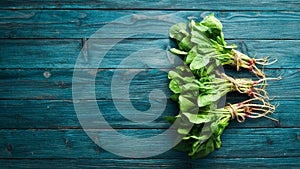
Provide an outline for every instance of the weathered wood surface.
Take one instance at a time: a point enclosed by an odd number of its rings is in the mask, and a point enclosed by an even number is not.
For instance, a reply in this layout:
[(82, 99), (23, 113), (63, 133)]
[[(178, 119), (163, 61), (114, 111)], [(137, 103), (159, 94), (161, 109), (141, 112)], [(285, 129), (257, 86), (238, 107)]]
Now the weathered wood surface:
[[(30, 130), (0, 130), (0, 135), (4, 139), (0, 140), (0, 144), (3, 145), (0, 150), (0, 157), (3, 158), (99, 158), (103, 159), (120, 158), (124, 158), (112, 154), (100, 148), (90, 140), (83, 130), (75, 130), (69, 129), (55, 130), (43, 129), (45, 130), (32, 129)], [(233, 158), (242, 158), (279, 157), (300, 157), (300, 152), (298, 149), (300, 145), (300, 133), (299, 128), (268, 128), (246, 129), (234, 129), (226, 130), (222, 136), (222, 149), (216, 151), (210, 155), (210, 158), (218, 157)], [(147, 137), (154, 136), (163, 132), (165, 130), (157, 129), (120, 129), (119, 132), (125, 135), (139, 137)], [(169, 150), (169, 151), (152, 158), (181, 158), (185, 154), (174, 150)], [(111, 138), (109, 140), (119, 139), (118, 136), (112, 135), (107, 135), (107, 130), (100, 130), (100, 136)], [(142, 146), (151, 146), (151, 143), (145, 142)], [(97, 132), (97, 129), (86, 129), (92, 132)], [(130, 144), (133, 150), (135, 145), (136, 144)]]
[(113, 168), (117, 169), (122, 168), (134, 168), (145, 169), (152, 168), (173, 169), (192, 168), (216, 169), (233, 168), (256, 168), (267, 169), (271, 168), (278, 169), (286, 168), (293, 169), (298, 169), (299, 167), (300, 157), (286, 157), (284, 158), (209, 158), (196, 161), (193, 161), (189, 159), (181, 159), (183, 158), (175, 159), (100, 159), (96, 158), (80, 159), (50, 159), (52, 160), (44, 159), (10, 159), (12, 160), (1, 159), (0, 162), (4, 168), (11, 168), (13, 165), (17, 168), (39, 168), (42, 166), (51, 166), (51, 168)]
[[(77, 0), (73, 1), (33, 0), (25, 1), (3, 0), (0, 5), (0, 168), (147, 168), (292, 168), (300, 168), (300, 112), (298, 108), (300, 104), (300, 88), (299, 84), (300, 60), (299, 50), (300, 40), (300, 2), (287, 0), (221, 1), (152, 0), (121, 1), (115, 0), (87, 1)], [(155, 111), (163, 114), (153, 122), (141, 124), (126, 119), (117, 111), (115, 103), (130, 116), (130, 103), (141, 112), (150, 108), (149, 93), (154, 89), (161, 89), (167, 97), (171, 94), (167, 87), (168, 81), (166, 71), (172, 69), (178, 63), (162, 53), (145, 53), (141, 56), (131, 54), (148, 48), (165, 52), (172, 45), (167, 34), (170, 24), (192, 16), (200, 18), (212, 11), (223, 22), (225, 36), (228, 42), (238, 44), (240, 50), (252, 57), (270, 56), (280, 61), (267, 67), (266, 73), (275, 76), (281, 75), (283, 79), (279, 81), (270, 81), (268, 89), (270, 96), (277, 97), (272, 103), (281, 103), (274, 115), (280, 122), (276, 123), (266, 119), (246, 120), (245, 124), (232, 121), (222, 137), (223, 147), (204, 159), (192, 160), (183, 153), (172, 150), (155, 157), (143, 159), (130, 159), (117, 156), (104, 150), (95, 144), (82, 129), (73, 106), (72, 93), (72, 83), (73, 69), (81, 49), (87, 41), (98, 29), (102, 28), (103, 34), (92, 37), (95, 43), (88, 46), (99, 50), (93, 54), (101, 54), (101, 49), (106, 49), (119, 38), (119, 42), (111, 48), (100, 65), (89, 71), (88, 76), (80, 77), (83, 81), (96, 74), (96, 97), (99, 107), (109, 124), (123, 134), (140, 137), (153, 136), (164, 131), (170, 125), (163, 120), (163, 116), (177, 114), (178, 106), (168, 99), (165, 111), (157, 107), (151, 107)], [(111, 81), (113, 77), (126, 81), (126, 74), (139, 73), (129, 84), (130, 98), (119, 97), (111, 98)], [(246, 70), (236, 73), (231, 67), (225, 67), (228, 73), (236, 77), (254, 77)], [(237, 102), (247, 98), (230, 93), (226, 99), (231, 102)], [(81, 56), (87, 59), (86, 68), (90, 67), (92, 54), (88, 53)], [(164, 105), (161, 96), (154, 98), (158, 105)], [(132, 57), (132, 61), (120, 63), (128, 56)], [(120, 92), (124, 92), (125, 88), (117, 87)], [(91, 119), (91, 123), (100, 123), (95, 119)], [(85, 103), (91, 100), (80, 100)], [(151, 146), (150, 142), (143, 146)], [(117, 138), (110, 136), (112, 141)]]
[[(1, 81), (0, 92), (1, 92), (0, 99), (50, 99), (55, 100), (60, 99), (65, 100), (63, 99), (72, 100), (72, 80), (73, 70), (69, 69), (54, 69), (50, 70), (30, 69), (6, 69), (4, 70), (0, 70)], [(95, 91), (97, 99), (112, 99), (111, 89), (120, 92), (128, 91), (127, 85), (129, 88), (129, 95), (130, 99), (147, 99), (151, 91), (155, 89), (160, 89), (167, 97), (172, 94), (168, 88), (169, 81), (167, 77), (167, 73), (160, 69), (96, 69), (87, 71), (87, 76), (82, 76), (78, 82), (74, 80), (73, 84), (89, 84), (89, 81), (95, 72), (97, 72), (95, 80)], [(272, 75), (274, 77), (281, 75), (283, 79), (279, 81), (269, 81), (269, 85), (267, 88), (270, 96), (272, 97), (288, 99), (298, 99), (300, 95), (299, 81), (300, 75), (299, 69), (266, 69), (265, 73)], [(234, 73), (236, 77), (252, 77), (250, 72), (246, 70), (238, 74)], [(120, 83), (126, 84), (125, 86), (121, 85), (112, 87), (112, 78), (118, 79)], [(128, 74), (137, 73), (137, 75), (130, 82)], [(113, 99), (129, 99), (122, 96), (116, 96)], [(82, 99), (83, 99), (91, 93), (82, 93)], [(165, 98), (162, 96), (157, 96), (154, 98)], [(45, 73), (51, 75), (45, 77)], [(234, 70), (230, 72), (233, 74)]]
[[(36, 68), (40, 69), (51, 68), (66, 68), (73, 69), (80, 52), (84, 42), (79, 39), (0, 39), (0, 52), (1, 50), (0, 68)], [(132, 53), (137, 52), (143, 49), (154, 49), (166, 51), (170, 43), (170, 39), (125, 39), (116, 44), (105, 56), (101, 64), (97, 67), (92, 67), (93, 68), (169, 68), (173, 66), (167, 57), (166, 52), (159, 55), (151, 53), (143, 53), (143, 56), (139, 55), (132, 55)], [(237, 44), (240, 50), (252, 57), (264, 57), (269, 56), (274, 59), (276, 57), (279, 61), (276, 63), (267, 67), (269, 68), (300, 68), (299, 53), (300, 40), (289, 40), (285, 41), (279, 40), (228, 40), (228, 44)], [(101, 49), (105, 48), (105, 45), (112, 44), (114, 40), (108, 39), (104, 40), (98, 39), (100, 40), (91, 42), (95, 47), (95, 49), (99, 48)], [(126, 62), (120, 65), (121, 61), (130, 56), (132, 58), (130, 62)], [(87, 68), (91, 68), (91, 64), (87, 63)], [(88, 59), (92, 56), (86, 55), (86, 58)], [(152, 64), (147, 64), (150, 60)]]
[[(72, 100), (0, 100), (0, 107), (2, 110), (0, 113), (0, 117), (2, 121), (0, 124), (0, 129), (35, 129), (33, 128), (45, 129), (49, 128), (53, 129), (76, 128), (81, 128), (74, 110)], [(178, 113), (178, 109), (175, 103), (169, 100), (165, 111), (154, 107), (154, 111), (161, 113), (161, 117), (152, 122), (142, 124), (133, 122), (126, 119), (120, 115), (112, 101), (108, 100), (99, 100), (98, 102), (99, 108), (110, 125), (115, 128), (160, 128), (164, 129), (169, 127), (169, 123), (164, 120), (162, 116), (175, 115)], [(228, 128), (235, 128), (240, 127), (244, 128), (261, 127), (298, 127), (300, 122), (299, 116), (299, 112), (297, 108), (299, 106), (299, 102), (292, 100), (279, 100), (281, 99), (275, 101), (281, 104), (277, 109), (276, 113), (271, 116), (280, 120), (279, 124), (268, 119), (250, 119), (243, 123), (239, 123), (234, 120)], [(146, 110), (150, 107), (148, 101), (142, 100), (143, 101), (131, 100), (122, 100), (118, 102), (118, 107), (129, 115), (131, 115), (128, 104), (138, 105), (137, 108), (141, 110)], [(91, 123), (96, 124), (100, 122), (95, 119), (91, 119)], [(233, 97), (228, 99), (233, 100)]]
[(33, 0), (16, 2), (15, 0), (2, 0), (0, 8), (3, 9), (41, 9), (45, 8), (54, 9), (157, 9), (163, 10), (170, 9), (175, 9), (180, 10), (187, 9), (218, 10), (300, 10), (300, 4), (298, 1), (284, 0), (263, 0), (241, 1), (237, 0), (225, 1), (217, 1), (203, 0), (199, 1), (177, 0), (134, 0), (127, 1), (111, 0), (89, 0), (85, 1), (81, 0), (70, 1), (64, 0), (59, 1), (51, 0), (41, 1), (43, 0)]
[[(97, 37), (104, 38), (123, 38), (129, 36), (133, 38), (168, 38), (168, 31), (170, 26), (182, 20), (186, 20), (190, 16), (200, 18), (210, 13), (209, 12), (197, 11), (155, 11), (115, 10), (0, 10), (0, 38), (88, 38), (101, 28), (102, 34), (98, 33)], [(299, 31), (300, 27), (299, 13), (295, 12), (271, 12), (215, 12), (216, 16), (223, 22), (225, 38), (234, 39), (300, 39), (300, 35)]]

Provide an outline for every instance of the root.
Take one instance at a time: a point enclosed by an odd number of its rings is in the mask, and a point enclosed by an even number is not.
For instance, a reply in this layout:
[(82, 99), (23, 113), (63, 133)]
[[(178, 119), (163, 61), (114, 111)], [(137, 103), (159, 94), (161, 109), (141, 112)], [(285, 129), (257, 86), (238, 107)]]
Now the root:
[[(233, 105), (229, 104), (226, 106), (225, 107), (231, 115), (232, 120), (235, 119), (239, 122), (245, 122), (243, 121), (247, 118), (252, 118), (252, 119), (264, 117), (276, 122), (278, 122), (280, 121), (276, 119), (268, 116), (268, 114), (272, 114), (275, 110), (278, 105), (273, 105), (263, 99), (259, 98), (252, 98), (241, 103), (235, 104)], [(251, 103), (254, 101), (259, 101), (262, 103)]]
[[(262, 58), (260, 59), (256, 59), (254, 58), (252, 59), (248, 56), (238, 51), (233, 49), (232, 52), (233, 50), (234, 59), (234, 63), (233, 63), (237, 68), (238, 71), (241, 68), (239, 67), (243, 67), (247, 68), (255, 74), (256, 76), (264, 78), (266, 77), (263, 71), (263, 67), (269, 65), (276, 63), (279, 60), (277, 59), (272, 60), (274, 61), (269, 61), (269, 57)], [(259, 65), (263, 66), (262, 69), (260, 69), (255, 65)]]

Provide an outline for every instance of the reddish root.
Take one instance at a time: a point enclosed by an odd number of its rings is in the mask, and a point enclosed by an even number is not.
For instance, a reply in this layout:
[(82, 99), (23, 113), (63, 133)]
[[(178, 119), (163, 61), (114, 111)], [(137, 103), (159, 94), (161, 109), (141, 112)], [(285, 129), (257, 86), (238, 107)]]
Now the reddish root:
[(264, 75), (263, 69), (259, 69), (256, 65), (252, 65), (249, 69), (251, 71), (258, 77), (266, 78), (265, 73)]
[[(238, 93), (246, 94), (249, 96), (266, 99), (268, 100), (269, 99), (267, 91), (264, 89), (264, 85), (266, 84), (262, 83), (266, 81), (267, 78), (264, 78), (265, 80), (261, 80), (253, 82), (254, 81), (249, 80), (239, 79), (235, 79), (226, 75), (225, 73), (221, 73), (223, 74), (219, 74), (219, 75), (232, 83), (234, 87), (234, 90), (240, 92)], [(259, 85), (263, 87), (260, 88), (254, 87)]]
[(241, 67), (247, 68), (255, 74), (256, 76), (265, 78), (265, 75), (263, 71), (263, 67), (262, 69), (259, 69), (256, 65), (266, 66), (269, 65), (273, 64), (279, 60), (275, 59), (273, 61), (269, 61), (269, 57), (261, 58), (257, 59), (253, 58), (251, 58), (248, 56), (236, 50), (232, 50), (234, 57), (234, 63), (233, 63), (237, 68), (238, 71), (240, 68)]
[[(240, 103), (233, 105), (229, 105), (225, 107), (230, 113), (232, 117), (232, 119), (236, 118), (238, 122), (242, 122), (246, 119), (244, 118), (257, 118), (264, 117), (274, 121), (278, 122), (278, 120), (271, 117), (267, 116), (268, 114), (272, 114), (275, 110), (278, 105), (273, 105), (260, 98), (253, 98)], [(251, 102), (255, 101), (262, 102), (260, 103), (253, 103)]]

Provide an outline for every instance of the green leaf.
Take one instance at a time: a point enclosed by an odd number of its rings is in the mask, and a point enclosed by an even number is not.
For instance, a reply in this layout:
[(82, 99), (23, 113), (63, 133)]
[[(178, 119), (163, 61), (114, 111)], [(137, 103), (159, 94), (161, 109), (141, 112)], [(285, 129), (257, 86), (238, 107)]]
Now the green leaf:
[(220, 138), (220, 134), (215, 140), (214, 144), (215, 142), (214, 146), (215, 144), (215, 148), (220, 148), (222, 143)]
[(165, 120), (172, 124), (175, 122), (176, 118), (175, 116), (165, 116), (164, 119)]
[(199, 85), (196, 83), (199, 83), (197, 80), (189, 78), (185, 78), (185, 79), (189, 79), (193, 80), (188, 82), (190, 83), (187, 83), (182, 86), (182, 90), (187, 93), (195, 93), (196, 91), (196, 94), (199, 94)]
[(197, 102), (199, 107), (202, 107), (213, 104), (215, 102), (221, 98), (223, 96), (219, 93), (211, 94), (210, 92), (209, 94), (203, 95), (199, 95)]
[(203, 55), (205, 56), (199, 55), (197, 55), (193, 60), (190, 65), (190, 69), (193, 70), (199, 69), (206, 66), (210, 62), (210, 58), (212, 58), (208, 55)]
[(226, 43), (224, 39), (224, 35), (223, 32), (219, 32), (216, 34), (219, 34), (219, 37), (218, 35), (216, 39), (217, 41), (217, 42), (223, 46), (226, 46)]
[(198, 44), (197, 45), (197, 52), (200, 54), (204, 54), (202, 55), (214, 53), (215, 55), (217, 52), (217, 50), (215, 46), (211, 43), (200, 43)]
[(179, 93), (181, 93), (181, 87), (176, 80), (171, 80), (169, 84), (169, 86), (170, 90), (176, 94)]
[(193, 150), (189, 155), (194, 157), (192, 158), (202, 158), (206, 156), (212, 152), (214, 151), (215, 147), (214, 148), (214, 143), (212, 139), (209, 139), (209, 140), (197, 147), (193, 148)]
[(194, 46), (188, 53), (187, 57), (186, 57), (184, 62), (186, 63), (184, 64), (190, 64), (192, 62), (196, 55), (198, 55), (197, 46)]
[(179, 96), (179, 100), (180, 110), (183, 112), (195, 112), (195, 108), (197, 111), (198, 107), (195, 103), (194, 103), (188, 99), (184, 97), (181, 95)]
[(191, 38), (188, 34), (188, 36), (184, 37), (178, 44), (179, 49), (181, 50), (188, 51), (186, 52), (190, 51), (193, 46), (192, 41), (191, 43)]
[(175, 48), (171, 48), (170, 50), (173, 54), (182, 55), (187, 55), (188, 53), (184, 51), (179, 50)]
[(211, 121), (211, 119), (210, 115), (204, 114), (194, 114), (186, 112), (181, 113), (186, 116), (189, 120), (192, 123), (197, 124), (206, 123), (210, 121)]
[(185, 128), (181, 127), (182, 128), (178, 128), (177, 132), (180, 134), (185, 135), (189, 133), (190, 129), (189, 128)]
[(187, 25), (186, 23), (182, 22), (183, 23), (178, 23), (172, 26), (171, 27), (169, 32), (169, 36), (172, 38), (178, 40), (176, 41), (180, 41), (185, 37), (189, 35), (190, 34), (186, 31)]
[(168, 72), (168, 77), (169, 79), (178, 80), (176, 81), (181, 80), (185, 78), (189, 78), (185, 76), (184, 72), (181, 72), (177, 70), (172, 70)]
[(175, 102), (178, 102), (179, 100), (179, 95), (181, 94), (174, 94), (170, 96), (170, 99)]
[(216, 41), (212, 39), (211, 38), (211, 42), (216, 50), (216, 53), (222, 53), (224, 49), (224, 46), (221, 44), (220, 44)]
[(222, 31), (222, 24), (214, 15), (214, 13), (213, 13), (209, 15), (204, 18), (202, 22), (201, 20), (201, 24), (210, 28), (214, 28), (219, 30)]
[(206, 26), (205, 26), (202, 24), (198, 22), (193, 21), (195, 20), (190, 20), (189, 25), (188, 25), (190, 30), (193, 31), (204, 33), (205, 36), (205, 33), (210, 29)]
[(186, 80), (194, 77), (194, 76), (189, 68), (185, 66), (180, 66), (176, 67), (176, 68), (177, 69), (169, 71), (168, 76), (169, 79), (182, 79), (187, 78)]
[(190, 37), (191, 42), (192, 42), (198, 45), (198, 44), (207, 43), (205, 44), (210, 44), (210, 40), (206, 34), (205, 32), (207, 31), (207, 27), (204, 26), (196, 23), (195, 21), (191, 20), (189, 25), (191, 32), (191, 39)]
[(189, 137), (200, 141), (207, 141), (205, 140), (209, 139), (209, 135), (204, 135), (204, 134), (200, 136), (197, 136), (193, 135)]

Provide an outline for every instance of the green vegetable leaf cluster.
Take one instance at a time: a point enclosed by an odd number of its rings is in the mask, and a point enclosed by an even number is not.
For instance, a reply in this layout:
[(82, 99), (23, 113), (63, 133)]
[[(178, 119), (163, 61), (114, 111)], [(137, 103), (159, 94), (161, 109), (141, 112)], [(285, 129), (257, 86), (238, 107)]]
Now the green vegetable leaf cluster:
[(265, 77), (264, 73), (259, 69), (258, 69), (256, 65), (266, 65), (270, 64), (267, 58), (261, 59), (255, 59), (248, 56), (236, 50), (237, 46), (233, 44), (229, 45), (225, 42), (224, 35), (222, 31), (223, 26), (221, 22), (212, 13), (206, 17), (200, 22), (197, 22), (191, 19), (188, 24), (184, 23), (178, 23), (172, 26), (169, 33), (170, 37), (176, 40), (178, 44), (178, 49), (172, 48), (170, 51), (175, 54), (185, 56), (185, 64), (189, 64), (190, 69), (193, 70), (199, 69), (206, 66), (210, 63), (215, 62), (215, 66), (222, 65), (232, 65), (237, 67), (237, 70), (244, 68), (248, 69), (257, 75), (261, 77)]
[[(269, 64), (266, 60), (259, 62), (259, 59), (252, 59), (246, 55), (236, 50), (237, 45), (229, 45), (225, 42), (222, 30), (223, 27), (220, 21), (212, 13), (199, 22), (190, 19), (189, 24), (183, 23), (178, 23), (172, 26), (169, 33), (171, 38), (176, 40), (178, 48), (172, 48), (170, 51), (175, 54), (183, 56), (185, 65), (176, 67), (175, 70), (169, 71), (168, 78), (170, 79), (169, 88), (174, 93), (170, 98), (179, 104), (180, 111), (179, 115), (166, 117), (164, 118), (172, 124), (177, 119), (179, 122), (178, 133), (184, 135), (183, 139), (175, 148), (182, 151), (187, 151), (189, 156), (196, 158), (201, 158), (206, 156), (215, 150), (221, 147), (221, 135), (231, 119), (235, 119), (242, 123), (247, 117), (252, 118), (266, 117), (275, 120), (265, 115), (275, 111), (276, 106), (269, 104), (267, 93), (263, 88), (267, 79), (261, 70), (257, 68), (255, 64)], [(249, 69), (257, 75), (264, 78), (254, 82), (250, 79), (234, 79), (223, 73), (215, 71), (216, 67), (221, 65), (235, 65), (239, 71), (240, 67)], [(229, 92), (236, 91), (250, 96), (253, 98), (243, 102), (234, 104), (229, 104), (222, 108), (217, 107), (218, 101)], [(191, 130), (187, 129), (188, 124), (194, 124)], [(252, 103), (254, 100), (261, 103)]]

